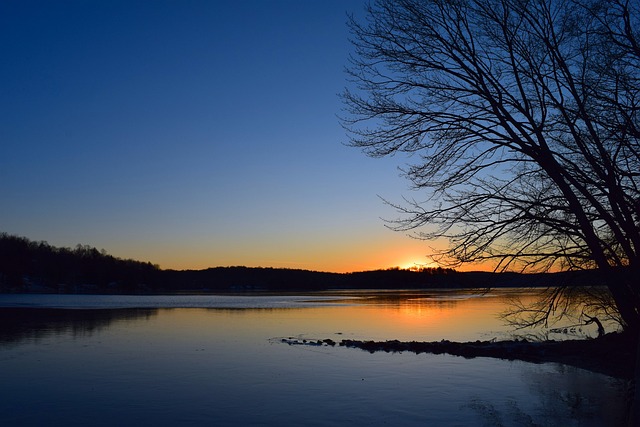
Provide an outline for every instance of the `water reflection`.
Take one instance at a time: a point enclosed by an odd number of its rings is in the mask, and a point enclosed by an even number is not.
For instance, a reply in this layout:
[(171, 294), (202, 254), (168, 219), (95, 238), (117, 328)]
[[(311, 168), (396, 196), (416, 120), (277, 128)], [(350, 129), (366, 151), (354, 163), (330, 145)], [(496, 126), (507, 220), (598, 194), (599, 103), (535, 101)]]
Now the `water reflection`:
[(628, 420), (627, 396), (624, 391), (625, 384), (622, 380), (594, 375), (587, 375), (580, 369), (559, 364), (539, 368), (535, 365), (523, 364), (521, 375), (533, 398), (528, 401), (519, 401), (510, 398), (499, 402), (493, 401), (485, 396), (474, 396), (465, 407), (473, 411), (489, 426), (547, 426), (598, 425), (625, 426)]
[(496, 314), (505, 308), (499, 295), (448, 294), (451, 298), (425, 293), (409, 293), (404, 296), (360, 293), (358, 302), (337, 293), (329, 302), (298, 306), (287, 301), (287, 307), (277, 308), (277, 302), (263, 309), (202, 308), (81, 310), (0, 308), (0, 422), (4, 425), (110, 426), (115, 425), (344, 425), (549, 425), (619, 426), (624, 416), (624, 381), (556, 364), (536, 365), (485, 358), (467, 359), (446, 355), (367, 353), (336, 347), (294, 347), (279, 343), (273, 337), (294, 336), (328, 338), (424, 340), (472, 340), (484, 338), (487, 331), (506, 334)]
[[(217, 296), (211, 295), (167, 296), (31, 295), (0, 295), (0, 303), (10, 307), (0, 309), (0, 343), (25, 339), (35, 339), (53, 333), (62, 333), (69, 330), (75, 335), (107, 327), (112, 322), (118, 320), (124, 321), (153, 316), (164, 307), (201, 307), (212, 310), (235, 310), (252, 317), (255, 313), (275, 313), (267, 318), (296, 326), (288, 334), (313, 338), (331, 338), (337, 334), (349, 339), (434, 341), (443, 339), (458, 341), (509, 339), (536, 334), (547, 338), (562, 339), (567, 337), (544, 329), (524, 329), (516, 331), (505, 325), (499, 314), (505, 311), (515, 295), (526, 304), (537, 299), (536, 291), (511, 290), (507, 289), (489, 293), (483, 292), (447, 290), (438, 291), (337, 291), (318, 293), (311, 296), (278, 295), (252, 296)], [(596, 337), (597, 325), (581, 327), (582, 337)], [(71, 310), (45, 308), (51, 306), (75, 308)], [(25, 305), (44, 308), (18, 309)], [(83, 307), (103, 307), (106, 309), (79, 309)], [(132, 304), (134, 308), (119, 308)], [(615, 328), (611, 325), (606, 325), (611, 330)], [(195, 308), (190, 313), (198, 312)]]
[(110, 310), (104, 309), (97, 310), (93, 309), (82, 310), (19, 308), (0, 308), (0, 346), (25, 341), (38, 341), (51, 335), (69, 335), (75, 337), (89, 336), (110, 326), (112, 322), (135, 321), (139, 319), (146, 320), (157, 314), (157, 309), (114, 309)]

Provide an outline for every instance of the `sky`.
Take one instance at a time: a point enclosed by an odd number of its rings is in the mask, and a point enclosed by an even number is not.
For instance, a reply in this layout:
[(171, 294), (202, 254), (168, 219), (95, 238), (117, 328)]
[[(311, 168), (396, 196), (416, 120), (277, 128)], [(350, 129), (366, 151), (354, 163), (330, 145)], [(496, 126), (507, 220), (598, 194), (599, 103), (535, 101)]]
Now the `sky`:
[(388, 229), (383, 219), (397, 219), (398, 213), (380, 199), (398, 202), (412, 191), (399, 170), (408, 159), (373, 159), (345, 144), (348, 138), (338, 119), (343, 105), (338, 95), (348, 84), (344, 70), (351, 47), (346, 22), (348, 12), (362, 17), (365, 0), (179, 1), (52, 1), (4, 0), (0, 6), (0, 231), (63, 247), (83, 244), (103, 249), (114, 256), (152, 262), (163, 268), (186, 269), (241, 265), (343, 272), (429, 264), (428, 254), (444, 243), (422, 241)]

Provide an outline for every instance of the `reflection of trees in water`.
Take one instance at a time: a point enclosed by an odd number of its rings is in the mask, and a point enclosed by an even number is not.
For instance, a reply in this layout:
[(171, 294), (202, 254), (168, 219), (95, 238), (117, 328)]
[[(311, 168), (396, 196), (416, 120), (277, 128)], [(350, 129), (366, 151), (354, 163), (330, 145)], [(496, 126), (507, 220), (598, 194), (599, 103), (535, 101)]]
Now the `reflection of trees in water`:
[(521, 295), (515, 294), (508, 300), (511, 307), (500, 315), (506, 324), (518, 329), (530, 329), (540, 327), (545, 327), (547, 335), (539, 337), (543, 339), (550, 339), (548, 333), (561, 333), (565, 335), (575, 335), (582, 338), (581, 328), (587, 325), (597, 325), (597, 335), (620, 330), (624, 323), (618, 312), (614, 309), (615, 304), (608, 288), (596, 286), (581, 286), (579, 287), (554, 287), (537, 290), (536, 299), (523, 299)]
[(485, 426), (499, 427), (509, 425), (516, 425), (524, 427), (530, 427), (539, 426), (532, 417), (521, 409), (516, 401), (512, 400), (505, 402), (503, 410), (497, 409), (495, 405), (480, 399), (473, 399), (470, 404), (465, 405), (478, 414), (479, 418), (483, 421)]
[(38, 308), (0, 308), (0, 344), (18, 343), (30, 340), (36, 341), (52, 335), (69, 334), (74, 337), (83, 336), (89, 336), (96, 332), (108, 327), (114, 322), (138, 320), (142, 318), (147, 319), (157, 314), (158, 309), (60, 309)]
[(485, 307), (490, 304), (497, 310), (495, 314), (508, 326), (513, 330), (502, 339), (525, 339), (535, 341), (593, 338), (604, 333), (620, 331), (622, 322), (615, 311), (609, 309), (614, 306), (610, 293), (605, 286), (573, 286), (571, 287), (525, 288), (481, 288), (454, 290), (378, 291), (368, 291), (364, 296), (356, 292), (342, 292), (343, 296), (354, 296), (358, 299), (338, 300), (339, 302), (372, 305), (382, 305), (405, 311), (418, 311), (422, 309), (456, 309), (462, 304), (470, 305), (478, 303)]
[(579, 369), (563, 365), (558, 363), (553, 371), (532, 365), (531, 369), (524, 369), (523, 377), (531, 392), (531, 396), (538, 398), (533, 402), (518, 402), (515, 398), (507, 399), (501, 405), (482, 398), (474, 398), (466, 407), (476, 412), (485, 426), (550, 426), (569, 425), (592, 426), (626, 426), (629, 410), (626, 397), (627, 384), (625, 380), (602, 376), (597, 374), (586, 375)]

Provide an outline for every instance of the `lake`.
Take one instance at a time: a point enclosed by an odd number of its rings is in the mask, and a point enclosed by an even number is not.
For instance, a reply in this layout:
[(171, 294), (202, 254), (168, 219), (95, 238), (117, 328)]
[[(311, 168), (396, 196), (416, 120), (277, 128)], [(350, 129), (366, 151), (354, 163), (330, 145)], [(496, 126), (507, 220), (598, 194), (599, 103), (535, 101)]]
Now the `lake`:
[[(0, 295), (0, 424), (9, 426), (216, 425), (273, 425), (534, 426), (624, 426), (626, 381), (555, 363), (536, 364), (487, 358), (468, 359), (447, 355), (400, 353), (373, 353), (337, 346), (287, 345), (282, 339), (351, 339), (436, 341), (442, 339), (461, 341), (511, 338), (513, 334), (498, 317), (514, 294), (531, 299), (530, 291), (508, 289), (482, 294), (460, 291), (371, 291), (320, 293), (305, 295), (189, 295), (167, 296), (88, 295)], [(591, 325), (578, 330), (582, 336), (596, 336), (598, 327)]]

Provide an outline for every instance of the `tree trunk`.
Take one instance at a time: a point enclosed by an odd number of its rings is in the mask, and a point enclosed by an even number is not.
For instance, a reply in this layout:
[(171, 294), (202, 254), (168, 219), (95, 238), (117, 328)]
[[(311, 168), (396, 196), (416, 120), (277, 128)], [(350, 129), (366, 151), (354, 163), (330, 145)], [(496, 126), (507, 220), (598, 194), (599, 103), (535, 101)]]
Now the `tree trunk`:
[(635, 375), (632, 383), (632, 387), (630, 387), (628, 392), (632, 393), (629, 410), (629, 418), (628, 427), (635, 427), (640, 425), (640, 334), (635, 335), (638, 341), (636, 345), (636, 358)]
[(630, 291), (632, 284), (627, 281), (631, 279), (629, 278), (620, 277), (620, 275), (614, 274), (613, 276), (613, 283), (608, 283), (608, 287), (613, 297), (622, 318), (625, 324), (624, 327), (626, 331), (635, 335), (640, 334), (640, 308), (637, 303), (637, 297)]

